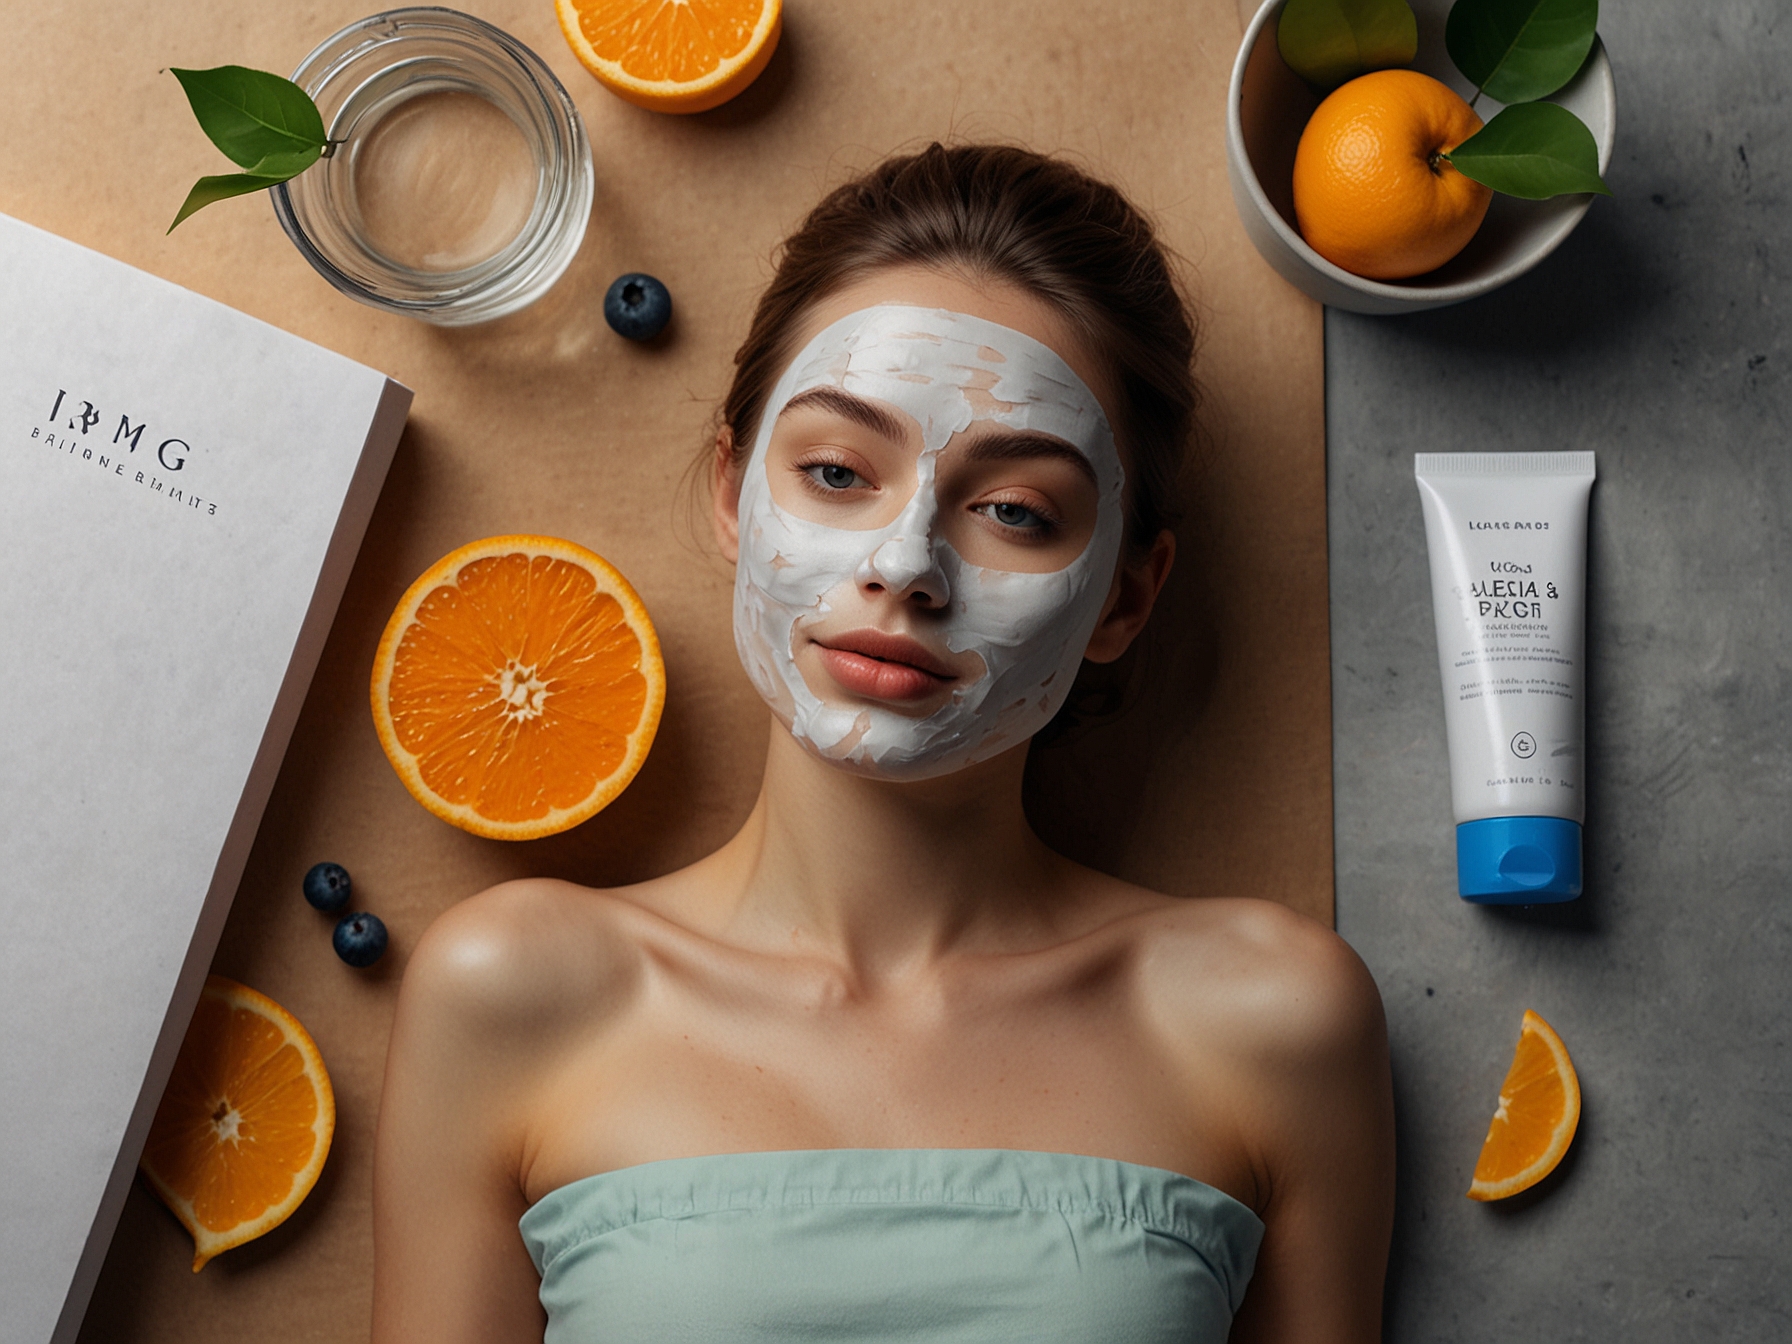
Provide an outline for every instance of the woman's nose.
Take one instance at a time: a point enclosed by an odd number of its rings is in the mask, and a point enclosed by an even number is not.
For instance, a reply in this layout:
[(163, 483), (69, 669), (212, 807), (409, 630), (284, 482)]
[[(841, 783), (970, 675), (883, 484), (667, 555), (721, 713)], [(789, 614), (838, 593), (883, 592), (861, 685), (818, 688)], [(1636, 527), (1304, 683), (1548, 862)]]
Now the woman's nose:
[(950, 600), (950, 586), (936, 555), (930, 530), (906, 530), (885, 541), (861, 563), (854, 577), (861, 587), (871, 591), (886, 591), (901, 599), (912, 599), (927, 607), (944, 607)]

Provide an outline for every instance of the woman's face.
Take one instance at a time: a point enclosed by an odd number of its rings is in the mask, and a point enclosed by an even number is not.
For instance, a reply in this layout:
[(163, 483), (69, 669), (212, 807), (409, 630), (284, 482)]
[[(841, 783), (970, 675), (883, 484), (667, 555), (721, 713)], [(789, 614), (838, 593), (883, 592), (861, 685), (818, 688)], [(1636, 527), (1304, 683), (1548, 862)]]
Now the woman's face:
[(778, 716), (811, 752), (863, 773), (906, 780), (939, 775), (997, 754), (1031, 737), (1062, 705), (1110, 588), (1120, 548), (1125, 477), (1087, 353), (1050, 308), (1011, 288), (987, 290), (930, 270), (881, 271), (819, 304), (798, 336), (799, 351), (773, 391), (740, 483), (735, 629), (743, 664)]

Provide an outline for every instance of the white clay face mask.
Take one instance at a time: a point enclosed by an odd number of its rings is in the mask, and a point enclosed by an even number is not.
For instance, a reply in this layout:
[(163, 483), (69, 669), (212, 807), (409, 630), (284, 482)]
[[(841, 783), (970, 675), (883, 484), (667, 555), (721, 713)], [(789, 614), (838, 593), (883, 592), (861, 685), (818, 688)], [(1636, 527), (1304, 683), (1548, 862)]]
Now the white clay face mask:
[[(798, 741), (816, 755), (862, 774), (906, 781), (939, 776), (998, 754), (1035, 734), (1064, 703), (1109, 590), (1124, 535), (1124, 475), (1110, 426), (1094, 394), (1053, 350), (1027, 335), (975, 317), (934, 309), (889, 305), (853, 313), (827, 327), (794, 358), (768, 400), (742, 480), (734, 623), (738, 653), (755, 686)], [(1049, 435), (1073, 447), (1090, 464), (1097, 487), (1096, 526), (1080, 554), (1055, 572), (1020, 572), (970, 565), (945, 540), (935, 486), (939, 461), (954, 436), (980, 422)], [(777, 418), (793, 398), (822, 386), (881, 402), (915, 421), (921, 432), (914, 491), (892, 522), (866, 531), (835, 527), (793, 515), (774, 501), (766, 462)], [(936, 601), (921, 637), (936, 647), (981, 658), (982, 674), (952, 689), (948, 702), (922, 717), (852, 698), (823, 700), (809, 687), (794, 659), (802, 628), (825, 619), (844, 594), (868, 584), (898, 595), (923, 578)]]

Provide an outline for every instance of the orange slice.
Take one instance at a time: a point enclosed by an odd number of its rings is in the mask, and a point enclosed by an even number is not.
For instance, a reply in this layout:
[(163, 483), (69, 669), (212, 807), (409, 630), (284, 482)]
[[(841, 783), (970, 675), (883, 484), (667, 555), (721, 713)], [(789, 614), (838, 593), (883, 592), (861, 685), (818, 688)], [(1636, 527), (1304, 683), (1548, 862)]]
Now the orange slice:
[(295, 1017), (264, 995), (226, 978), (209, 975), (151, 1128), (140, 1163), (141, 1173), (195, 1239), (194, 1273), (219, 1253), (262, 1235), (287, 1219), (315, 1185), (330, 1147), (336, 1118), (332, 1086), (314, 1042)]
[(742, 92), (766, 67), (781, 35), (781, 0), (556, 0), (559, 22), (571, 48), (588, 71), (619, 97), (651, 111), (693, 113), (713, 108)]
[(1499, 1103), (1480, 1154), (1468, 1197), (1484, 1201), (1506, 1198), (1536, 1184), (1558, 1165), (1574, 1137), (1581, 1111), (1581, 1097), (1577, 1075), (1564, 1044), (1554, 1030), (1535, 1012), (1527, 1010), (1512, 1064), (1500, 1088)]
[(657, 638), (642, 601), (624, 577), (603, 558), (571, 542), (543, 536), (502, 536), (467, 544), (438, 561), (411, 586), (391, 616), (375, 657), (371, 688), (374, 722), (386, 754), (408, 791), (432, 813), (478, 836), (529, 840), (560, 832), (589, 818), (620, 794), (641, 767), (653, 739), (665, 699), (664, 669)]

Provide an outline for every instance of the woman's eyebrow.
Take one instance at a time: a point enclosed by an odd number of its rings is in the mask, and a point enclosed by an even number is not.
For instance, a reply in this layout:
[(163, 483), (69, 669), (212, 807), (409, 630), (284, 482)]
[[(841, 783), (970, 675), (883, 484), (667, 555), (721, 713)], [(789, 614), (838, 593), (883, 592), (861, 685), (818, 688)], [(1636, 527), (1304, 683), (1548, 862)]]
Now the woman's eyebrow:
[(1012, 432), (980, 435), (966, 444), (965, 453), (967, 461), (987, 461), (1035, 458), (1052, 458), (1070, 463), (1086, 477), (1091, 485), (1099, 487), (1093, 466), (1081, 452), (1058, 438), (1034, 431), (1021, 430)]
[(823, 385), (809, 389), (794, 396), (786, 403), (780, 415), (795, 409), (813, 408), (839, 415), (897, 443), (905, 443), (909, 436), (907, 428), (895, 413), (871, 401), (834, 386)]

